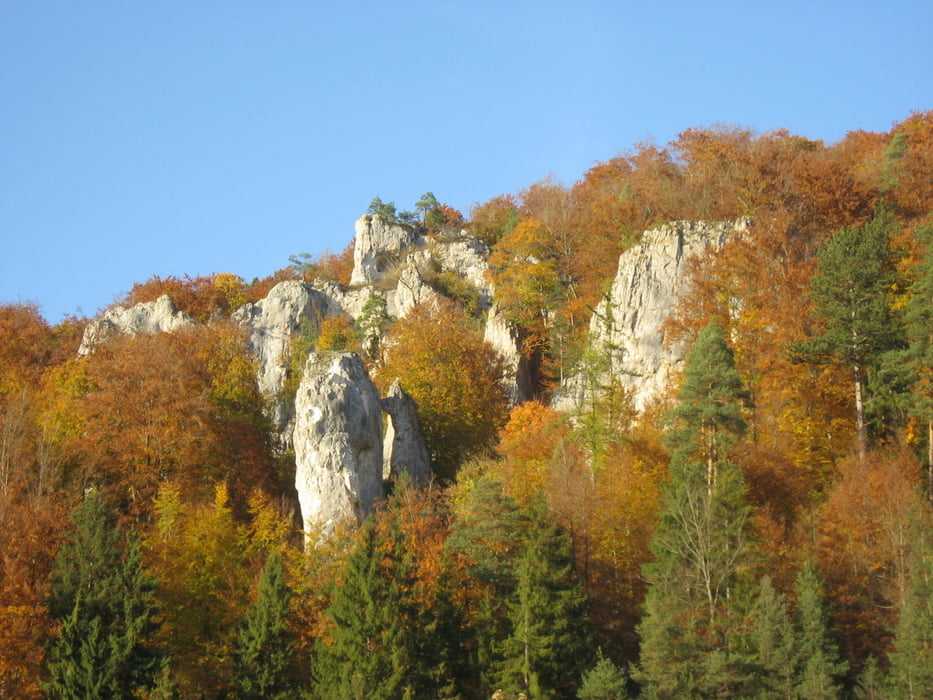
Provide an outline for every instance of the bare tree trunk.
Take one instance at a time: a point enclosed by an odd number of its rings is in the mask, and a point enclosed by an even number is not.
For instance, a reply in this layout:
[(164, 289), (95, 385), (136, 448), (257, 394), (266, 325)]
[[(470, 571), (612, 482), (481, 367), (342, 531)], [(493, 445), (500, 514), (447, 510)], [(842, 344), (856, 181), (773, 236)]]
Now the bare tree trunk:
[(862, 373), (860, 365), (856, 364), (854, 367), (856, 416), (857, 422), (857, 438), (858, 456), (860, 464), (864, 464), (866, 458), (867, 448), (867, 430), (865, 420), (863, 396), (863, 382)]
[(933, 419), (928, 420), (928, 497), (933, 504)]

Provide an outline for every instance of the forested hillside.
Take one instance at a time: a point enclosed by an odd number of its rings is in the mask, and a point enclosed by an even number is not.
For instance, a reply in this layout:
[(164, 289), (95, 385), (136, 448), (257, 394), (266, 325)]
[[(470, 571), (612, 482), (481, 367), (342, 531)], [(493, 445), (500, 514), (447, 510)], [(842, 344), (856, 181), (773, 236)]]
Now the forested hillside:
[[(427, 194), (407, 213), (375, 198), (368, 212), (436, 245), (468, 235), (485, 245), (493, 311), (479, 286), (439, 264), (418, 269), (437, 296), (394, 315), (377, 294), (359, 297), (357, 314), (332, 313), (286, 334), (287, 365), (272, 397), (256, 383), (261, 359), (241, 319), (282, 280), (317, 281), (353, 295), (354, 251), (298, 256), (266, 279), (245, 281), (232, 274), (139, 281), (120, 302), (127, 308), (168, 295), (185, 321), (169, 332), (115, 333), (78, 352), (89, 319), (71, 318), (53, 327), (29, 304), (0, 305), (0, 698), (294, 698), (681, 698), (923, 698), (933, 691), (933, 112), (913, 114), (884, 134), (853, 131), (836, 144), (730, 127), (692, 128), (667, 145), (644, 144), (590, 168), (572, 187), (545, 180), (460, 212)], [(310, 352), (357, 352), (383, 396), (396, 379), (415, 405), (435, 478), (426, 486), (392, 472), (383, 502), (361, 522), (347, 520), (327, 538), (306, 538), (296, 495), (294, 446), (283, 435), (282, 401), (294, 400)], [(671, 307), (664, 338), (689, 347), (677, 380), (637, 409), (608, 355), (614, 348), (593, 342), (622, 253), (638, 243), (644, 231), (675, 221), (732, 222), (744, 217), (748, 227), (688, 264), (687, 292)], [(508, 326), (522, 357), (523, 389), (504, 383), (515, 370), (482, 337), (493, 313)], [(586, 397), (573, 405), (556, 401), (573, 381), (587, 381)], [(404, 282), (406, 268), (384, 273)]]

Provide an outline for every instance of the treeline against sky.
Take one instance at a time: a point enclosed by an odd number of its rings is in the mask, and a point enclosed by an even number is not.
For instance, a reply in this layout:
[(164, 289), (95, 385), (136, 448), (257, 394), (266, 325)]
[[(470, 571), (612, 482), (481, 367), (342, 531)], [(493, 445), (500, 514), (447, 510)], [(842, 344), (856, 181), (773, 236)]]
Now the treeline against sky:
[[(335, 316), (293, 338), (292, 392), (306, 352), (316, 348), (358, 351), (383, 389), (397, 377), (416, 400), (437, 479), (427, 490), (399, 482), (371, 520), (305, 552), (296, 511), (293, 456), (283, 450), (270, 425), (244, 331), (223, 318), (282, 279), (327, 277), (348, 284), (353, 251), (300, 257), (267, 279), (248, 282), (231, 275), (143, 280), (122, 301), (135, 304), (168, 293), (201, 323), (176, 333), (114, 338), (83, 358), (76, 354), (86, 320), (72, 318), (52, 327), (28, 304), (0, 306), (0, 697), (492, 697), (625, 697), (923, 697), (933, 694), (933, 637), (930, 461), (933, 448), (933, 113), (917, 113), (883, 133), (853, 132), (832, 146), (782, 131), (762, 134), (731, 127), (689, 129), (668, 145), (645, 144), (591, 168), (571, 187), (546, 180), (475, 206), (466, 216), (428, 196), (402, 222), (445, 237), (465, 228), (487, 244), (499, 310), (519, 331), (537, 399), (510, 408), (501, 387), (502, 363), (483, 342), (475, 289), (447, 275), (431, 280), (446, 300), (396, 321), (373, 309), (366, 326)], [(668, 334), (692, 343), (681, 381), (639, 415), (605, 371), (609, 363), (586, 342), (592, 310), (607, 291), (621, 254), (649, 227), (674, 220), (734, 220), (745, 215), (753, 222), (745, 234), (691, 267), (690, 291), (674, 311)], [(548, 406), (552, 391), (571, 371), (584, 372), (593, 401), (571, 416)]]

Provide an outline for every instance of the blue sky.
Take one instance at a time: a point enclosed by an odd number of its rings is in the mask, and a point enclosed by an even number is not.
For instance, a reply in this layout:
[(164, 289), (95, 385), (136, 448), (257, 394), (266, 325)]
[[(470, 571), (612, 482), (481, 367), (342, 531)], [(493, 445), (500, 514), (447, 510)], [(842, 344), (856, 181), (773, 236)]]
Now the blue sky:
[(887, 131), (915, 111), (933, 109), (933, 4), (925, 0), (876, 2), (679, 2), (475, 0), (306, 2), (218, 0), (0, 1), (0, 302), (35, 302), (53, 323), (66, 314), (93, 315), (138, 282), (154, 276), (231, 272), (250, 280), (285, 266), (291, 254), (341, 250), (352, 239), (354, 222), (376, 196), (408, 210), (426, 190), (461, 210), (505, 192), (514, 193), (547, 176), (571, 185), (590, 167), (650, 138), (663, 145), (685, 129), (723, 123), (766, 131), (779, 128), (832, 144), (851, 130)]

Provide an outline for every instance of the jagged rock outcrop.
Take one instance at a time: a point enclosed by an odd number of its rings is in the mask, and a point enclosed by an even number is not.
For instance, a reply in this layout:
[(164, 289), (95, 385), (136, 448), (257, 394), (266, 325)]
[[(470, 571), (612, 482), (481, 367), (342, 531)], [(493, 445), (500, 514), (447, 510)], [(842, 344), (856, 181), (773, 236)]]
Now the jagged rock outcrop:
[(518, 331), (501, 314), (497, 305), (493, 304), (488, 312), (484, 332), (484, 339), (499, 355), (503, 359), (506, 369), (506, 389), (509, 395), (510, 403), (517, 404), (532, 398), (534, 394), (534, 387), (528, 360), (520, 351), (521, 341)]
[(395, 379), (382, 402), (382, 409), (389, 417), (386, 428), (383, 444), (383, 476), (385, 480), (396, 479), (404, 473), (408, 474), (414, 484), (419, 485), (428, 483), (431, 477), (430, 456), (426, 447), (420, 425), (414, 400), (402, 388), (400, 382)]
[(457, 238), (437, 240), (433, 248), (433, 253), (442, 270), (452, 271), (469, 282), (476, 287), (480, 294), (481, 308), (488, 308), (492, 302), (492, 290), (487, 278), (489, 250), (480, 240), (471, 235), (462, 234)]
[[(679, 372), (687, 350), (686, 342), (667, 343), (663, 327), (685, 290), (688, 280), (684, 267), (687, 260), (712, 248), (716, 250), (751, 224), (749, 219), (741, 219), (735, 222), (674, 222), (645, 232), (640, 242), (620, 256), (618, 270), (607, 298), (596, 307), (590, 326), (591, 342), (608, 362), (612, 379), (627, 389), (637, 410), (641, 410), (664, 392)], [(558, 407), (566, 409), (578, 407), (586, 401), (582, 377), (579, 373), (571, 377), (554, 402)]]
[(355, 225), (354, 266), (351, 277), (351, 286), (359, 286), (376, 283), (392, 270), (400, 261), (402, 252), (421, 245), (423, 241), (422, 237), (409, 227), (387, 222), (377, 215), (366, 215), (357, 220)]
[(140, 303), (130, 307), (117, 306), (108, 310), (99, 318), (93, 321), (86, 327), (78, 353), (83, 356), (92, 352), (95, 346), (116, 335), (143, 333), (171, 332), (192, 322), (191, 316), (178, 310), (170, 296), (164, 295), (153, 302)]
[(326, 539), (341, 522), (359, 520), (371, 511), (376, 500), (383, 497), (383, 448), (381, 436), (381, 407), (378, 393), (358, 356), (350, 353), (316, 352), (308, 358), (295, 400), (296, 419), (293, 436), (296, 461), (296, 485), (306, 535), (311, 542)]
[(233, 321), (245, 326), (249, 329), (251, 348), (259, 364), (257, 380), (260, 391), (266, 396), (275, 396), (283, 387), (288, 374), (289, 358), (292, 337), (301, 332), (303, 323), (313, 324), (306, 330), (316, 331), (320, 321), (327, 314), (330, 300), (310, 283), (299, 281), (283, 281), (273, 287), (266, 297), (254, 303), (248, 303), (238, 309), (232, 316)]

